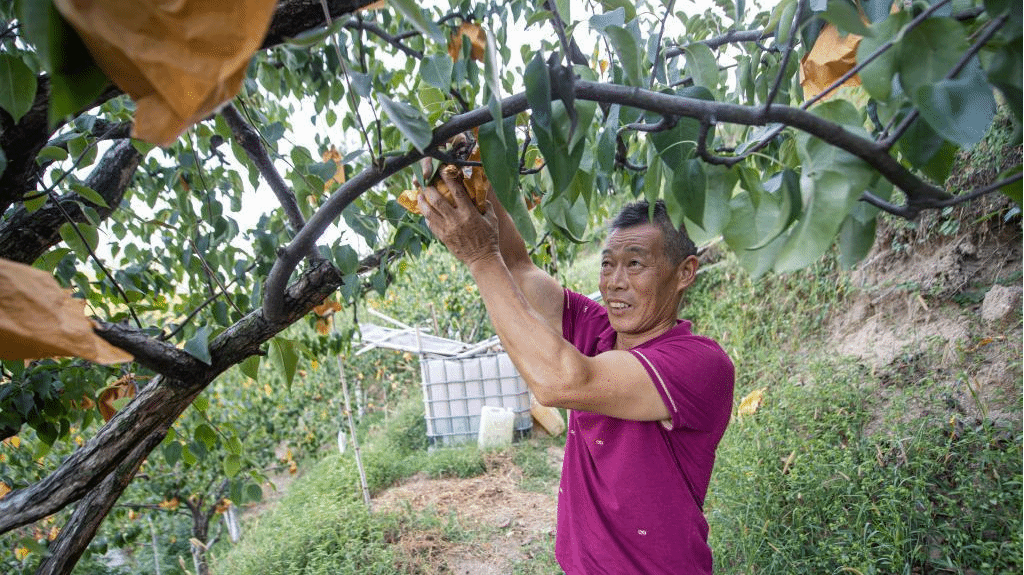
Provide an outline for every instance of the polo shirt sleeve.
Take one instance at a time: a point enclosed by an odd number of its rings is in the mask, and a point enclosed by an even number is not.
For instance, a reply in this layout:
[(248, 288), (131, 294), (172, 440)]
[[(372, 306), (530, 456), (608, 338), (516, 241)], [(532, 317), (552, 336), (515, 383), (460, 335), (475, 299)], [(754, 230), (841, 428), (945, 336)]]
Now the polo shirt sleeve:
[(667, 430), (686, 429), (700, 431), (713, 431), (726, 426), (732, 410), (734, 379), (734, 366), (726, 354), (715, 341), (705, 337), (690, 335), (682, 335), (658, 342), (648, 347), (640, 346), (629, 351), (643, 364), (671, 415), (671, 419), (662, 422)]

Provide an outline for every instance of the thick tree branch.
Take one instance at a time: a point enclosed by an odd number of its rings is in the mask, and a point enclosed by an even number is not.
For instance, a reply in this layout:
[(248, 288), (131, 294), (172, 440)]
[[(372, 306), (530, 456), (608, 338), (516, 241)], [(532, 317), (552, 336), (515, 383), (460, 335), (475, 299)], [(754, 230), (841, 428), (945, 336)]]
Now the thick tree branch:
[[(280, 0), (262, 45), (263, 49), (276, 46), (303, 33), (327, 26), (320, 0)], [(327, 4), (331, 18), (337, 18), (351, 13), (371, 3), (374, 0), (328, 0)]]
[(78, 203), (92, 206), (102, 218), (108, 217), (120, 204), (142, 157), (129, 140), (121, 140), (108, 149), (84, 182), (86, 186), (96, 191), (104, 200), (107, 206), (95, 205), (76, 193), (72, 192), (61, 196), (57, 201), (49, 200), (38, 210), (31, 213), (22, 206), (16, 207), (0, 225), (0, 253), (5, 258), (23, 263), (30, 264), (53, 246), (60, 242), (59, 228), (66, 220), (57, 203), (66, 211), (72, 222), (83, 223), (87, 221)]
[[(950, 197), (944, 190), (915, 176), (873, 141), (854, 134), (842, 126), (801, 109), (788, 106), (772, 105), (767, 109), (685, 97), (618, 85), (605, 84), (577, 79), (575, 83), (574, 96), (580, 99), (628, 106), (669, 116), (688, 117), (710, 123), (723, 122), (745, 125), (762, 125), (766, 123), (779, 123), (799, 129), (831, 145), (847, 151), (868, 163), (884, 177), (905, 192), (911, 208), (919, 210)], [(364, 192), (390, 176), (420, 160), (425, 155), (414, 148), (402, 155), (389, 158), (379, 166), (371, 165), (341, 185), (323, 204), (290, 243), (279, 250), (279, 256), (267, 278), (263, 308), (267, 318), (276, 318), (280, 314), (283, 289), (303, 254), (311, 249), (315, 242), (350, 203)], [(458, 133), (483, 124), (492, 119), (489, 109), (484, 107), (454, 117), (434, 130), (429, 148), (436, 147)], [(502, 100), (503, 114), (507, 117), (523, 112), (528, 108), (525, 93), (520, 93)]]
[(213, 379), (228, 368), (259, 352), (262, 344), (309, 312), (342, 284), (342, 278), (335, 267), (323, 261), (306, 272), (286, 290), (281, 318), (268, 322), (259, 310), (252, 312), (216, 337), (210, 344), (211, 364), (207, 366), (192, 358), (168, 363), (164, 358), (171, 353), (163, 343), (143, 343), (143, 334), (128, 335), (129, 328), (103, 324), (96, 333), (111, 342), (120, 341), (138, 355), (140, 362), (149, 362), (167, 371), (172, 377), (162, 375), (140, 391), (138, 395), (98, 431), (96, 435), (68, 457), (47, 477), (27, 487), (13, 491), (0, 500), (0, 534), (51, 514), (78, 500), (96, 487), (147, 438), (170, 425)]
[(36, 575), (60, 575), (70, 573), (79, 559), (95, 536), (102, 522), (137, 472), (142, 463), (153, 449), (162, 441), (169, 428), (169, 424), (154, 431), (147, 437), (136, 445), (131, 451), (96, 488), (89, 492), (78, 504), (70, 519), (62, 528), (57, 539), (49, 548), (49, 553), (37, 570)]

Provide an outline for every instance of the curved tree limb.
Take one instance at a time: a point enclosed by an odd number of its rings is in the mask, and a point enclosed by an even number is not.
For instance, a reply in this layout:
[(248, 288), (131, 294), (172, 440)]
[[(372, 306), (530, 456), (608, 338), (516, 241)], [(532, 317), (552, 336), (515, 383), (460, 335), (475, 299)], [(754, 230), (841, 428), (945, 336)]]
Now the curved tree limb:
[(277, 198), (292, 229), (296, 232), (304, 226), (305, 222), (292, 189), (286, 183), (274, 165), (258, 133), (242, 116), (232, 104), (228, 104), (219, 112), (231, 129), (233, 136), (266, 181)]
[[(840, 125), (798, 108), (776, 104), (766, 108), (703, 100), (618, 85), (605, 84), (577, 79), (574, 88), (574, 96), (579, 99), (628, 106), (668, 116), (691, 117), (707, 123), (722, 122), (751, 126), (778, 123), (796, 128), (862, 159), (908, 196), (908, 209), (915, 213), (949, 199), (950, 195), (941, 188), (918, 178), (875, 142), (857, 135)], [(350, 203), (371, 187), (421, 159), (425, 155), (414, 149), (399, 156), (389, 158), (379, 166), (370, 166), (344, 183), (329, 197), (288, 245), (280, 249), (279, 256), (267, 278), (263, 308), (266, 317), (272, 319), (279, 316), (283, 289), (303, 254), (311, 249), (316, 241)], [(455, 116), (434, 130), (429, 148), (435, 147), (458, 133), (492, 120), (490, 110), (485, 107)], [(507, 117), (523, 112), (528, 108), (524, 92), (502, 100), (503, 114)]]

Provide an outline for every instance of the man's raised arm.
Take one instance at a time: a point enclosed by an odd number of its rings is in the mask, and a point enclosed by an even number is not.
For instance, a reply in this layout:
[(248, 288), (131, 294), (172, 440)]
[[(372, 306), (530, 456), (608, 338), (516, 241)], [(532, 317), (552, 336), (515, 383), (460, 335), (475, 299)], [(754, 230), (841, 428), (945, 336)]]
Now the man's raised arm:
[(527, 251), (522, 237), (510, 216), (497, 198), (493, 188), (489, 188), (488, 198), (494, 208), (499, 230), (499, 246), (501, 255), (520, 290), (531, 305), (557, 333), (562, 334), (561, 326), (563, 307), (563, 290), (558, 281), (534, 264)]

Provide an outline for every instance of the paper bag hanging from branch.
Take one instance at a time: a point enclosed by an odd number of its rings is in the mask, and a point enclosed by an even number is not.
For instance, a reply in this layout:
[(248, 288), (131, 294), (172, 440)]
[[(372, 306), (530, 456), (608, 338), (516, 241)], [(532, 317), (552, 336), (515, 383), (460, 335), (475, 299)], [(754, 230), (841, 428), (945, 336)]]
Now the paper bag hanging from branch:
[(0, 353), (1, 360), (39, 359), (58, 356), (76, 356), (101, 364), (123, 363), (134, 360), (131, 355), (100, 338), (93, 332), (93, 323), (85, 315), (85, 301), (71, 297), (68, 291), (59, 286), (50, 274), (32, 267), (7, 260), (0, 260)]
[(116, 85), (131, 96), (137, 105), (133, 137), (162, 146), (171, 145), (185, 129), (204, 118), (238, 93), (250, 59), (263, 41), (276, 5), (276, 0), (235, 0), (228, 2), (212, 2), (208, 0), (54, 0), (54, 4), (80, 35), (99, 66)]
[[(851, 34), (842, 37), (834, 25), (828, 23), (821, 31), (811, 51), (801, 60), (800, 73), (800, 80), (805, 100), (813, 98), (830, 86), (855, 66), (857, 52), (862, 36)], [(860, 76), (854, 75), (843, 83), (840, 87), (861, 86)]]

